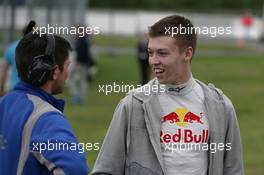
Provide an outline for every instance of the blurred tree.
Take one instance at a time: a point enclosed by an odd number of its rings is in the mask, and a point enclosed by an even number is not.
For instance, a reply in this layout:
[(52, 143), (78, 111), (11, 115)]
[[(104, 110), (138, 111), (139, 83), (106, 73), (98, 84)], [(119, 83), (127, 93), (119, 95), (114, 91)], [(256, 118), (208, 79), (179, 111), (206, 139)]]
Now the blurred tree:
[(168, 0), (132, 0), (134, 1), (128, 0), (117, 0), (113, 1), (99, 0), (90, 0), (89, 5), (90, 3), (90, 7), (95, 8), (100, 8), (123, 9), (138, 9), (169, 10), (173, 10), (177, 9), (184, 10), (202, 10), (209, 11), (225, 9), (232, 10), (241, 10), (248, 9), (257, 10), (261, 11), (262, 9), (263, 0), (231, 0), (233, 1), (227, 0), (205, 0), (201, 1), (197, 0), (174, 0), (176, 1)]

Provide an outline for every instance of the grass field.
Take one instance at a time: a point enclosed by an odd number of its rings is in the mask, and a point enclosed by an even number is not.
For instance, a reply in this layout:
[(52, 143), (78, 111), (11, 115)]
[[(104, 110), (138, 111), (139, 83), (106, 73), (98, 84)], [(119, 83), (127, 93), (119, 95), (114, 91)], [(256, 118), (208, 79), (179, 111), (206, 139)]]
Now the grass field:
[[(221, 89), (231, 98), (236, 109), (240, 126), (244, 150), (244, 160), (246, 175), (264, 175), (264, 129), (263, 124), (264, 104), (263, 100), (264, 94), (264, 59), (260, 57), (238, 57), (234, 58), (226, 56), (224, 57), (195, 57), (192, 63), (193, 76), (207, 83), (211, 82)], [(133, 84), (135, 85), (139, 83), (139, 76), (136, 58), (129, 56), (114, 56), (100, 55), (98, 58), (98, 73), (89, 88), (89, 93), (87, 99), (87, 103), (82, 106), (73, 106), (67, 103), (66, 110), (66, 114), (69, 119), (80, 142), (97, 142), (102, 143), (116, 105), (125, 94), (119, 93), (114, 93), (107, 95), (98, 92), (99, 88), (98, 85), (107, 84), (113, 84), (113, 82)], [(98, 151), (88, 151), (87, 156), (88, 162), (91, 168), (93, 167)], [(69, 97), (67, 92), (62, 96), (69, 102)]]

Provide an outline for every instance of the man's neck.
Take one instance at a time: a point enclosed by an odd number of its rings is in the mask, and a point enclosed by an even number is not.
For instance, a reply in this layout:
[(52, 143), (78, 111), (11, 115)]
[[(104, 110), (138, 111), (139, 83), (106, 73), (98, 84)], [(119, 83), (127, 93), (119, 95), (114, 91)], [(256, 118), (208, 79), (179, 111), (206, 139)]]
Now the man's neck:
[(48, 83), (45, 84), (39, 88), (41, 89), (49, 94), (52, 94), (51, 85)]
[(188, 93), (193, 89), (194, 83), (194, 79), (193, 79), (191, 74), (189, 78), (185, 83), (177, 84), (178, 85), (174, 84), (166, 84), (165, 87), (166, 91), (168, 94), (177, 95), (183, 95)]
[(180, 85), (187, 83), (190, 79), (192, 76), (191, 72), (187, 72), (184, 76), (182, 76), (178, 79), (174, 81), (175, 82), (170, 85), (177, 85), (175, 86)]

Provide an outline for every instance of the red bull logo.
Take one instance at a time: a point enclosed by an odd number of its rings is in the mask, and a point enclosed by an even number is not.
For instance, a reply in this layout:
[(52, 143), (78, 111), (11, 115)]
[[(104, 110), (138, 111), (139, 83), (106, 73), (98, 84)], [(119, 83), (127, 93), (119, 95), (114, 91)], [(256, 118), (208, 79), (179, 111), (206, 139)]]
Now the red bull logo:
[(202, 119), (201, 121), (203, 113), (200, 113), (200, 115), (198, 115), (194, 113), (189, 111), (185, 108), (179, 108), (174, 112), (172, 112), (167, 115), (163, 116), (161, 120), (161, 124), (162, 123), (168, 122), (172, 124), (174, 123), (179, 126), (182, 127), (186, 126), (192, 123), (198, 123), (203, 124)]
[(167, 115), (163, 117), (162, 118), (161, 122), (163, 123), (168, 121), (168, 122), (172, 123), (171, 124), (176, 122), (180, 122), (179, 116), (174, 112), (172, 112)]
[[(202, 124), (204, 123), (201, 121), (201, 118), (203, 118), (191, 112), (189, 112), (185, 115), (184, 120), (184, 122), (187, 122), (191, 123), (196, 122)], [(202, 113), (199, 114), (202, 115)]]
[[(195, 123), (203, 125), (204, 123), (202, 120), (203, 113), (202, 112), (198, 115), (192, 112), (185, 108), (177, 108), (176, 110), (162, 117), (161, 122), (162, 124), (167, 122), (171, 124), (175, 124), (176, 125), (178, 129), (173, 132), (173, 133), (161, 131), (160, 134), (160, 142), (163, 143), (171, 143), (169, 142), (178, 143), (182, 142), (187, 143), (201, 143), (208, 142), (209, 136), (209, 131), (206, 129), (202, 129), (199, 131), (194, 132), (191, 127), (185, 128), (189, 125)], [(199, 127), (201, 126), (196, 126)], [(202, 125), (201, 128), (203, 127)]]
[(200, 134), (194, 134), (192, 130), (191, 129), (187, 129), (183, 130), (182, 129), (178, 129), (176, 133), (174, 134), (160, 132), (160, 143), (171, 143), (169, 142), (180, 143), (178, 142), (183, 141), (185, 143), (203, 143), (208, 141), (209, 133), (209, 131), (204, 129)]

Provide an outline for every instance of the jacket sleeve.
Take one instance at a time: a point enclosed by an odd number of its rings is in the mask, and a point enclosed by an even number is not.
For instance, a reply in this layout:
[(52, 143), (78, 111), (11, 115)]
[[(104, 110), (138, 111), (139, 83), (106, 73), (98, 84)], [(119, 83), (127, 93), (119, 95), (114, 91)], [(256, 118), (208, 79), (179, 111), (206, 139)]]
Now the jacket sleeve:
[[(88, 166), (87, 166), (84, 147), (80, 144), (74, 135), (71, 127), (69, 123), (66, 118), (62, 115), (58, 113), (54, 112), (49, 112), (42, 115), (35, 125), (31, 135), (29, 160), (35, 159), (36, 160), (54, 174), (58, 174), (71, 175), (75, 174), (82, 175), (87, 175), (89, 170)], [(25, 170), (30, 172), (30, 168), (29, 164), (26, 164)]]
[(93, 170), (92, 175), (102, 175), (106, 174), (111, 175), (123, 175), (125, 170), (126, 150), (126, 136), (128, 125), (128, 117), (125, 102), (122, 100), (118, 105), (114, 113), (113, 118), (109, 127), (107, 133), (100, 151), (98, 156)]
[(230, 143), (231, 147), (231, 150), (225, 150), (224, 161), (224, 175), (242, 175), (244, 174), (242, 150), (242, 146), (239, 127), (235, 110), (231, 101), (225, 96), (224, 96), (227, 115), (228, 117), (227, 129), (226, 136), (226, 143)]

